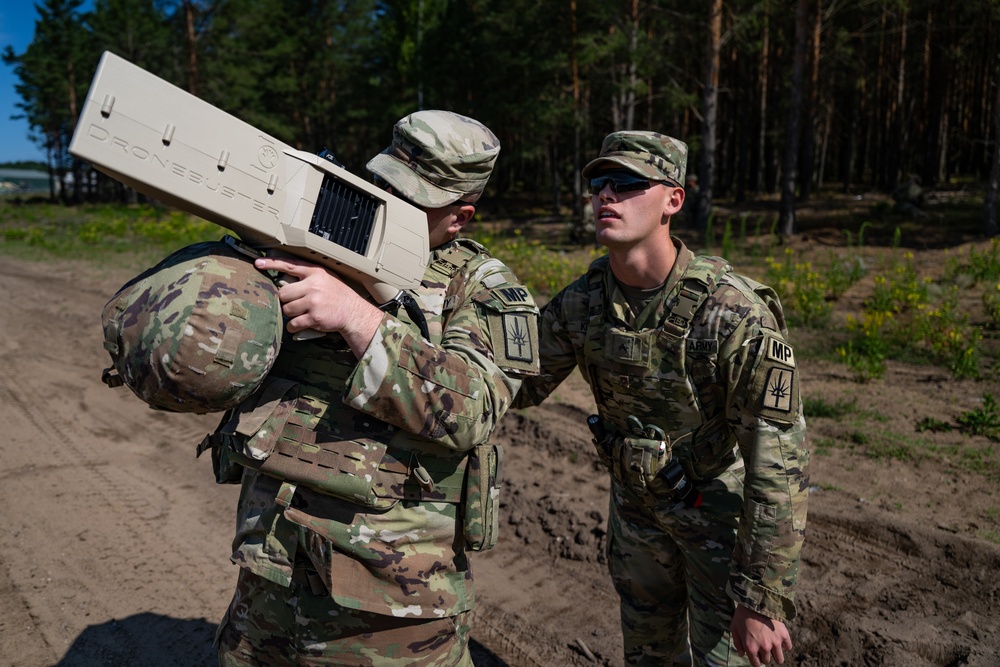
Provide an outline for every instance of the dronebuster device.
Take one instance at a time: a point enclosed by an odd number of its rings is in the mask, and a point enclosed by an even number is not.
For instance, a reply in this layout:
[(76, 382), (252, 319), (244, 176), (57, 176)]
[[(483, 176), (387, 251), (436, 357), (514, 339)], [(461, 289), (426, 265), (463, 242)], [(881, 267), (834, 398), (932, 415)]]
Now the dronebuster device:
[(151, 197), (197, 215), (237, 233), (243, 241), (259, 250), (278, 250), (324, 266), (358, 282), (381, 304), (394, 300), (401, 290), (418, 285), (427, 263), (429, 248), (427, 218), (422, 210), (374, 186), (323, 157), (292, 148), (248, 124), (111, 53), (103, 53), (69, 148), (72, 155), (92, 163), (97, 169)]

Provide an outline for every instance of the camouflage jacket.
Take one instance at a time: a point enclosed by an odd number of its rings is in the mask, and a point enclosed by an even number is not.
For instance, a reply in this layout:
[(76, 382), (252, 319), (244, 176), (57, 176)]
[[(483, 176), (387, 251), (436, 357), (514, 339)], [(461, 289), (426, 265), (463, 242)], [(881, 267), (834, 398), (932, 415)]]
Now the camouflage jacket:
[(458, 614), (472, 607), (474, 592), (463, 536), (466, 469), (471, 451), (486, 443), (518, 390), (523, 376), (537, 373), (537, 308), (507, 267), (472, 242), (460, 240), (434, 250), (420, 287), (409, 291), (427, 320), (428, 340), (403, 309), (384, 315), (380, 328), (359, 361), (337, 335), (303, 342), (286, 340), (257, 404), (232, 419), (230, 429), (249, 458), (262, 457), (295, 446), (295, 457), (326, 455), (326, 465), (313, 467), (314, 484), (285, 479), (264, 467), (243, 471), (233, 561), (276, 583), (288, 586), (304, 563), (340, 605), (382, 614), (434, 618)]
[(777, 298), (769, 288), (731, 272), (724, 259), (694, 256), (677, 238), (678, 258), (662, 290), (639, 314), (633, 312), (610, 271), (607, 257), (596, 260), (588, 273), (567, 287), (543, 308), (539, 326), (541, 375), (526, 380), (515, 403), (518, 408), (539, 403), (578, 366), (590, 385), (605, 425), (613, 431), (626, 434), (630, 415), (663, 430), (690, 478), (696, 481), (716, 476), (742, 458), (745, 465), (744, 499), (728, 591), (737, 602), (776, 619), (794, 618), (793, 601), (806, 518), (808, 470), (804, 423), (793, 350), (785, 341), (784, 324)]

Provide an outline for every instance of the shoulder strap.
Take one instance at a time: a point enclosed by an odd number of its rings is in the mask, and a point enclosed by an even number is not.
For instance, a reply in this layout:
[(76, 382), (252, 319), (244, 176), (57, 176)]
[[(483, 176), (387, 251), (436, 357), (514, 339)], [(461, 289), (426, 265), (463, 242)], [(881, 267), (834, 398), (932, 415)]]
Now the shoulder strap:
[(586, 274), (589, 294), (587, 318), (587, 340), (589, 340), (589, 333), (593, 327), (602, 325), (604, 320), (604, 303), (603, 296), (605, 276), (608, 270), (609, 260), (608, 255), (603, 255), (591, 263)]
[(488, 250), (484, 246), (473, 240), (460, 237), (453, 241), (451, 246), (446, 250), (432, 263), (431, 268), (449, 278), (448, 287), (446, 291), (443, 305), (444, 319), (443, 327), (446, 328), (451, 315), (460, 306), (459, 299), (465, 295), (465, 286), (469, 277), (477, 267), (492, 257)]
[[(699, 256), (692, 261), (681, 280), (677, 302), (665, 315), (661, 327), (665, 332), (678, 338), (682, 338), (686, 335), (695, 314), (705, 301), (716, 289), (722, 278), (731, 272), (731, 265), (723, 258), (711, 256)], [(604, 304), (603, 299), (604, 281), (608, 260), (606, 255), (591, 263), (587, 273), (589, 296), (588, 328), (594, 325), (602, 323), (604, 318)]]
[(686, 336), (695, 314), (707, 299), (716, 289), (721, 279), (731, 271), (731, 265), (723, 258), (712, 256), (698, 256), (689, 264), (681, 281), (677, 302), (665, 316), (661, 328), (667, 333), (678, 338)]
[(775, 320), (776, 327), (781, 332), (784, 337), (788, 337), (787, 325), (780, 300), (774, 289), (742, 274), (731, 273), (728, 279), (739, 282), (747, 289), (755, 294), (764, 303)]

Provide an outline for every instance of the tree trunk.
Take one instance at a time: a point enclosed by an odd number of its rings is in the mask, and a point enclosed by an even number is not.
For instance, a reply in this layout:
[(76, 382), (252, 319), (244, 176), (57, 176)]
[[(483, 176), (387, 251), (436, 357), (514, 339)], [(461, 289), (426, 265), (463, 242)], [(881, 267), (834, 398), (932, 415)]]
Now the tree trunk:
[[(695, 214), (695, 224), (698, 231), (704, 234), (707, 230), (712, 202), (712, 183), (715, 160), (716, 128), (718, 77), (720, 62), (721, 27), (722, 19), (722, 0), (711, 0), (710, 8), (708, 37), (705, 67), (705, 84), (703, 100), (703, 125), (699, 180), (700, 193)], [(710, 244), (712, 239), (705, 239)]]
[(581, 159), (581, 123), (579, 66), (577, 56), (577, 41), (578, 37), (577, 16), (577, 0), (570, 0), (571, 24), (571, 67), (573, 98), (573, 199), (572, 212), (574, 219), (578, 219), (582, 213), (582, 192), (580, 172), (582, 168)]
[(560, 161), (558, 147), (558, 142), (554, 140), (550, 140), (550, 167), (552, 187), (552, 216), (560, 216), (561, 182), (559, 167)]
[(984, 231), (987, 236), (995, 236), (999, 233), (996, 206), (997, 206), (998, 190), (1000, 186), (1000, 66), (994, 68), (994, 76), (993, 85), (995, 89), (993, 97), (994, 102), (993, 111), (993, 152), (992, 165), (987, 190), (984, 201)]
[(629, 56), (627, 70), (627, 89), (625, 99), (625, 129), (630, 130), (634, 129), (635, 109), (636, 105), (637, 73), (639, 22), (639, 13), (638, 0), (632, 0), (631, 7), (629, 45)]
[[(69, 97), (69, 109), (70, 119), (75, 119), (79, 117), (76, 91), (75, 72), (73, 61), (71, 57), (66, 64), (66, 72)], [(68, 200), (75, 204), (80, 203), (81, 199), (80, 161), (76, 157), (71, 157), (70, 167), (70, 171), (72, 179), (72, 196), (68, 196)]]
[(803, 93), (803, 83), (808, 36), (808, 17), (810, 0), (798, 0), (795, 19), (795, 46), (791, 82), (789, 108), (782, 173), (781, 201), (779, 221), (779, 228), (783, 236), (792, 236), (796, 230), (795, 209), (797, 167), (801, 130), (801, 117)]
[(888, 164), (888, 184), (892, 189), (905, 177), (902, 173), (903, 163), (901, 152), (906, 140), (905, 126), (907, 120), (904, 116), (906, 64), (906, 52), (908, 28), (908, 9), (905, 4), (902, 8), (900, 32), (899, 59), (897, 70), (896, 96), (891, 108), (892, 125), (891, 134), (892, 139)]
[(808, 91), (808, 101), (804, 118), (804, 123), (801, 133), (802, 140), (801, 163), (801, 176), (799, 180), (799, 195), (801, 201), (808, 201), (812, 191), (816, 145), (816, 128), (818, 113), (819, 97), (819, 71), (821, 48), (822, 0), (815, 0), (812, 35), (811, 40), (811, 60), (810, 77)]
[(760, 96), (759, 105), (759, 125), (757, 167), (752, 177), (755, 182), (755, 189), (758, 197), (763, 193), (764, 185), (764, 170), (766, 150), (768, 86), (769, 74), (769, 39), (770, 35), (769, 20), (769, 0), (765, 0), (763, 13), (762, 42), (759, 69)]
[(188, 91), (193, 95), (198, 96), (199, 92), (198, 62), (196, 44), (197, 39), (195, 25), (195, 15), (196, 9), (192, 0), (184, 0), (183, 5), (185, 16), (185, 21), (188, 57)]

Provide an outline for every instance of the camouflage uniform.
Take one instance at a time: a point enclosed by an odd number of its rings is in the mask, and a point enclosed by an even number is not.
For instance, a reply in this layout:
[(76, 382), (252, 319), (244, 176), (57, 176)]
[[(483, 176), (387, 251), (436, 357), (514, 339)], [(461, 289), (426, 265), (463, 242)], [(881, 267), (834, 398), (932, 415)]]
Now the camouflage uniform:
[[(233, 560), (242, 567), (238, 587), (218, 635), (221, 664), (398, 665), (471, 665), (467, 643), (474, 590), (467, 550), (490, 548), (495, 537), (500, 451), (487, 441), (519, 388), (520, 378), (537, 372), (537, 308), (507, 267), (473, 242), (459, 239), (433, 249), (421, 286), (409, 291), (426, 319), (427, 339), (405, 310), (385, 314), (373, 339), (359, 361), (338, 335), (303, 341), (286, 340), (261, 393), (228, 419), (214, 439), (219, 479), (242, 482)], [(398, 193), (425, 207), (479, 197), (500, 146), (486, 127), (456, 114), (432, 111), (414, 113), (397, 124), (388, 164), (381, 155), (368, 165)], [(423, 176), (419, 186), (408, 180), (413, 172)]]
[[(794, 355), (787, 341), (779, 304), (771, 289), (734, 273), (722, 258), (695, 256), (676, 238), (677, 259), (664, 285), (637, 313), (611, 272), (607, 256), (595, 261), (586, 274), (558, 294), (543, 310), (539, 327), (542, 375), (526, 380), (515, 405), (537, 405), (578, 366), (592, 388), (607, 438), (597, 448), (613, 479), (608, 544), (610, 570), (619, 596), (627, 664), (695, 663), (713, 665), (749, 664), (733, 651), (729, 628), (736, 602), (779, 621), (795, 617), (793, 598), (805, 525), (808, 478), (805, 433)], [(682, 183), (686, 146), (655, 133), (615, 133), (606, 140), (600, 157), (584, 173), (610, 165), (658, 179)], [(661, 471), (675, 458), (702, 497), (699, 505), (677, 501)]]
[(267, 375), (279, 351), (283, 327), (280, 303), (274, 281), (254, 267), (250, 250), (244, 248), (231, 236), (222, 241), (193, 244), (177, 251), (127, 283), (111, 298), (102, 311), (104, 342), (114, 364), (103, 373), (103, 382), (113, 387), (125, 385), (152, 407), (175, 412), (220, 412), (236, 406), (253, 394)]

